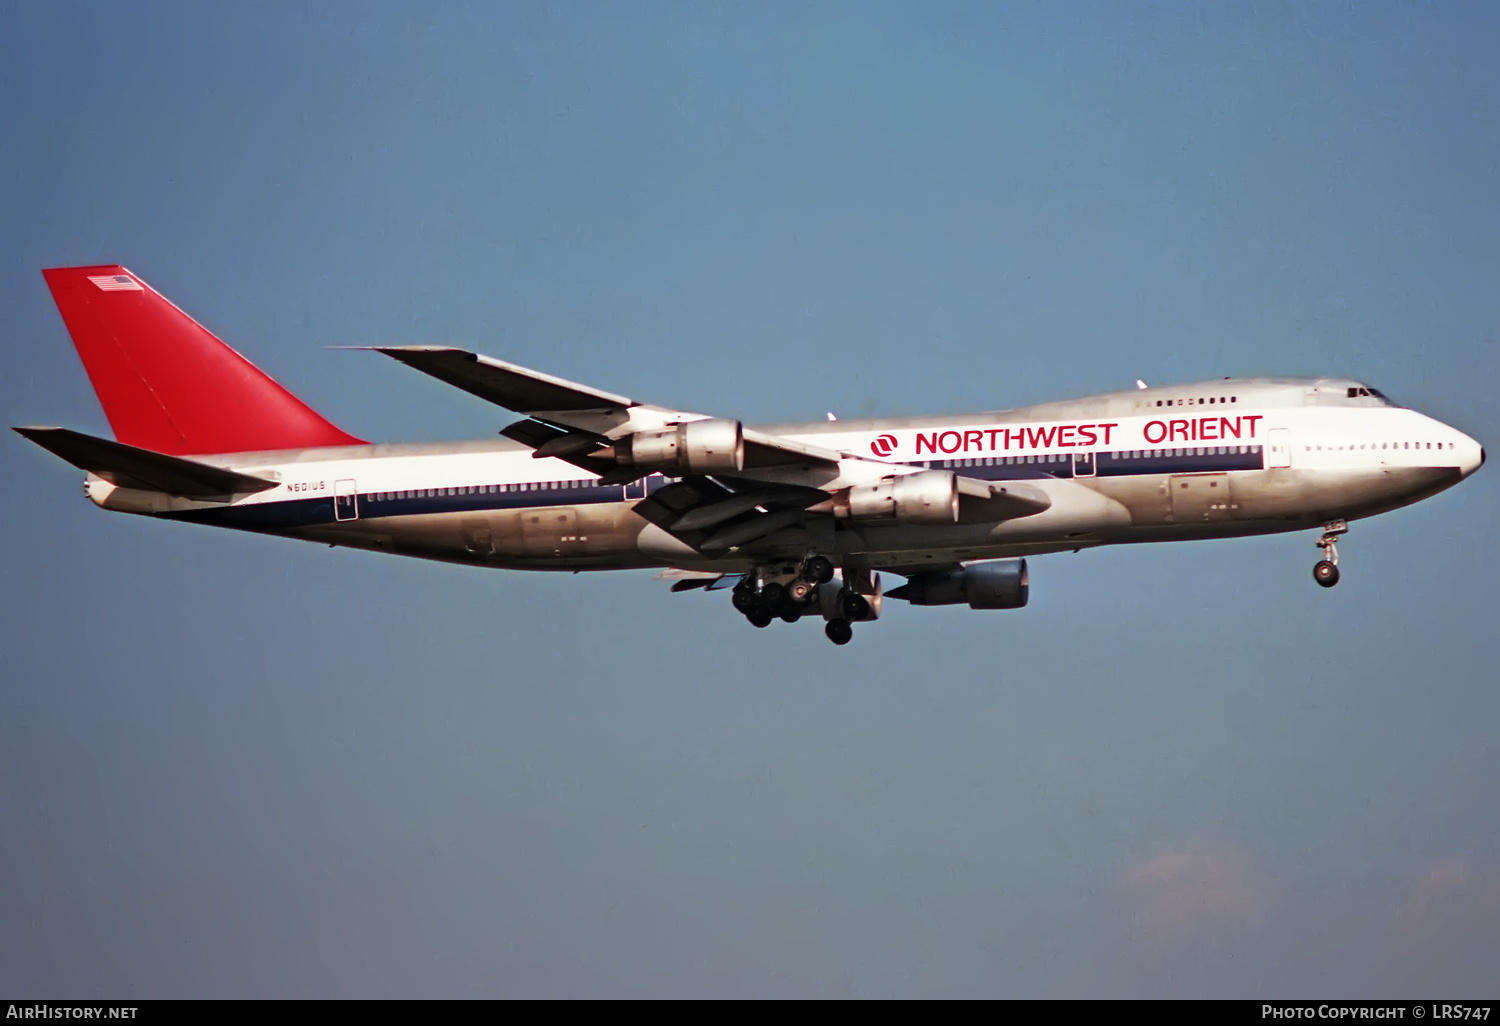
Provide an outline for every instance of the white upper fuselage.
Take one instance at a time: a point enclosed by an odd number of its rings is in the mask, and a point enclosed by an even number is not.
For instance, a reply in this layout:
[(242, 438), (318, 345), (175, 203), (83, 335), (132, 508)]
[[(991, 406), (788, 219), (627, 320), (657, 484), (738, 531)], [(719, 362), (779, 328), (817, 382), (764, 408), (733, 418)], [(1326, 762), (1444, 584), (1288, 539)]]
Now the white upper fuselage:
[[(937, 525), (803, 523), (727, 556), (709, 559), (632, 511), (644, 496), (669, 478), (604, 487), (595, 474), (508, 440), (437, 444), (353, 446), (198, 458), (209, 463), (277, 481), (276, 487), (226, 503), (207, 503), (124, 489), (91, 477), (88, 494), (105, 507), (436, 558), (501, 566), (566, 569), (643, 566), (732, 567), (786, 551), (814, 549), (871, 566), (911, 566), (1114, 543), (1263, 533), (1305, 528), (1336, 518), (1352, 519), (1410, 503), (1456, 483), (1483, 463), (1483, 451), (1474, 439), (1417, 411), (1395, 406), (1356, 382), (1337, 379), (1227, 379), (1215, 382), (1130, 391), (1001, 412), (771, 426), (760, 430), (845, 455), (815, 486), (831, 491), (930, 468), (984, 481), (1023, 481), (1048, 493), (1053, 507), (1040, 514), (992, 523)], [(739, 474), (743, 479), (806, 483), (806, 472), (780, 466)]]

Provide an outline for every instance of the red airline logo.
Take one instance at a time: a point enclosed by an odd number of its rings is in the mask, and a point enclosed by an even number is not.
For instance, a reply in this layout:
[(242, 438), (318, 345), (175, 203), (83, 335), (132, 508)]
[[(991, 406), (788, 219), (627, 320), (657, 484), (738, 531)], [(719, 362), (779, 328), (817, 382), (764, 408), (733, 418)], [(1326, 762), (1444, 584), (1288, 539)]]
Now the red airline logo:
[[(1098, 422), (920, 432), (915, 435), (915, 455), (1041, 450), (1076, 447), (1086, 449), (1141, 446), (1131, 437), (1137, 429), (1133, 426), (1124, 430), (1119, 422)], [(1157, 445), (1181, 442), (1238, 441), (1257, 438), (1260, 415), (1238, 415), (1148, 421), (1140, 431), (1147, 445)], [(876, 456), (889, 457), (897, 449), (897, 438), (883, 433), (871, 443), (871, 450)]]
[(1091, 448), (1097, 445), (1112, 445), (1112, 431), (1119, 426), (1118, 422), (1055, 425), (1044, 427), (998, 428), (924, 433), (917, 433), (916, 450), (919, 455), (924, 452), (945, 453), (980, 451), (1003, 451), (1013, 449), (1041, 449), (1055, 447), (1078, 447)]

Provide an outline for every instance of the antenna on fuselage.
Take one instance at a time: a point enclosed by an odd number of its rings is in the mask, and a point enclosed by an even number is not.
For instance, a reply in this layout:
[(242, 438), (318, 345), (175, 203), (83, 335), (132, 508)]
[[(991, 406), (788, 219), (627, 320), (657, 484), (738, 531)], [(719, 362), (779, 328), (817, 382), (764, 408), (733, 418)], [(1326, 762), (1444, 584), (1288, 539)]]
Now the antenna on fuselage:
[(1148, 388), (1148, 385), (1142, 380), (1137, 378), (1136, 382), (1136, 386), (1138, 390), (1144, 390)]

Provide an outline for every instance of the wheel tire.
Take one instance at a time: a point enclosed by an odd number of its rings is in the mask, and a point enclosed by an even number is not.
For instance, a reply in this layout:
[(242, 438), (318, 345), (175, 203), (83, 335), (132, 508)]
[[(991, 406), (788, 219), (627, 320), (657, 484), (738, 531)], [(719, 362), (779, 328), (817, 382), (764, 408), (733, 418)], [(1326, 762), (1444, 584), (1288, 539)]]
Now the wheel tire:
[(745, 590), (736, 589), (732, 595), (732, 603), (735, 609), (744, 614), (748, 614), (758, 603), (753, 593)]
[(803, 616), (803, 610), (801, 606), (790, 603), (784, 603), (782, 607), (778, 610), (778, 615), (784, 622), (791, 623), (797, 622)]
[(825, 628), (825, 635), (836, 645), (846, 645), (852, 640), (853, 632), (852, 627), (848, 621), (840, 619), (836, 619), (828, 622)]
[(834, 566), (830, 559), (820, 556), (814, 556), (807, 561), (805, 571), (808, 577), (815, 583), (826, 583), (832, 579), (834, 572)]
[(786, 590), (784, 586), (773, 581), (763, 586), (760, 596), (761, 600), (768, 605), (773, 607), (778, 605), (786, 598)]
[(1330, 588), (1339, 583), (1340, 573), (1337, 565), (1327, 560), (1321, 560), (1314, 565), (1313, 574), (1315, 580), (1321, 587)]
[(853, 621), (863, 620), (870, 614), (870, 606), (868, 600), (863, 596), (853, 592), (849, 592), (844, 595), (841, 602), (841, 609), (846, 620)]
[(800, 605), (810, 601), (815, 585), (808, 581), (798, 580), (787, 588), (788, 596), (792, 602)]
[(758, 605), (745, 614), (747, 619), (755, 628), (764, 628), (769, 626), (774, 619), (774, 615), (769, 607)]

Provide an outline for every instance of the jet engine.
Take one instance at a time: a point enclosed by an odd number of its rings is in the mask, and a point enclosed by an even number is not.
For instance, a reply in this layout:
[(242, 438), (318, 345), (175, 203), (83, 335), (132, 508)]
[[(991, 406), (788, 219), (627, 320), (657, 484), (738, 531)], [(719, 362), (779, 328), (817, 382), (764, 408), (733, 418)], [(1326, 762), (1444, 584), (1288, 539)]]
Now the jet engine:
[(945, 605), (966, 602), (974, 609), (1009, 609), (1025, 607), (1029, 596), (1029, 579), (1025, 559), (980, 561), (949, 571), (937, 571), (912, 577), (908, 583), (887, 593), (889, 597), (904, 599), (915, 605)]
[(615, 442), (613, 448), (615, 458), (623, 465), (666, 472), (717, 473), (740, 472), (744, 468), (745, 450), (742, 425), (739, 421), (716, 418), (683, 423), (661, 430), (637, 432)]
[(850, 487), (848, 501), (849, 517), (857, 519), (891, 518), (900, 523), (956, 523), (959, 516), (959, 493), (957, 476), (950, 472), (929, 470), (908, 475), (885, 478), (876, 484)]

